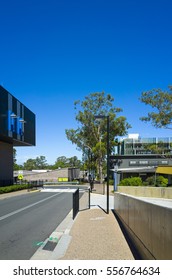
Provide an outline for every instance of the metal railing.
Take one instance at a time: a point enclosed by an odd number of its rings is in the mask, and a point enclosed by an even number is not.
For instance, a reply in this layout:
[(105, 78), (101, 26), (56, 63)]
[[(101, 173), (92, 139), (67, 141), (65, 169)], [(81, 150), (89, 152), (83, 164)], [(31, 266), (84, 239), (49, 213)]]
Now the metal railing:
[(42, 189), (43, 187), (43, 182), (44, 184), (43, 180), (39, 180), (35, 181), (30, 181), (26, 184), (28, 184), (28, 189), (27, 187), (28, 191), (32, 189), (36, 189), (41, 187)]
[(79, 211), (79, 187), (73, 194), (73, 218), (74, 220)]
[(90, 209), (90, 188), (83, 188), (85, 189), (81, 188), (77, 188), (75, 192), (73, 194), (73, 218), (74, 220), (79, 211), (83, 211), (89, 209)]

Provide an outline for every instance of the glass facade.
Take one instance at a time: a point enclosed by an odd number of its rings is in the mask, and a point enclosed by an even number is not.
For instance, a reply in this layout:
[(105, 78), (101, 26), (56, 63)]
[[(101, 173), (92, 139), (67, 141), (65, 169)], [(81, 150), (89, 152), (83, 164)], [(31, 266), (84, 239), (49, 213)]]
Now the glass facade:
[(32, 112), (1, 86), (0, 87), (0, 140), (4, 141), (5, 142), (11, 143), (15, 146), (22, 146), (35, 145), (35, 114)]
[(133, 138), (128, 138), (123, 140), (118, 147), (118, 154), (121, 155), (133, 155), (156, 154), (172, 154), (172, 137), (165, 137), (163, 138), (139, 138), (137, 139)]

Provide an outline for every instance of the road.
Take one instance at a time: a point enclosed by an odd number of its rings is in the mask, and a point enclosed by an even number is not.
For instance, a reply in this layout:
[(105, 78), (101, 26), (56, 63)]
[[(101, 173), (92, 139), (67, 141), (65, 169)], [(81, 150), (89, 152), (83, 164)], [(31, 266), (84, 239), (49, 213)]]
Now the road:
[(35, 252), (38, 248), (38, 244), (48, 238), (51, 234), (56, 228), (63, 220), (70, 211), (72, 207), (72, 192), (58, 192), (58, 189), (51, 192), (32, 192), (25, 194), (0, 200), (0, 259), (3, 260), (18, 260), (16, 259), (25, 260), (30, 259)]

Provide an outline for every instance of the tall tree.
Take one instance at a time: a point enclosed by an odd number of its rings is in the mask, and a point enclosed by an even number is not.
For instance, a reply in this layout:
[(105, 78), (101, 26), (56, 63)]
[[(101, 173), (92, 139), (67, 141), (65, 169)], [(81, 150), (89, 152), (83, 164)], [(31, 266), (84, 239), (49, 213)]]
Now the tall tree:
[(57, 158), (53, 167), (53, 169), (63, 168), (67, 167), (69, 161), (65, 156), (61, 156)]
[(28, 159), (24, 164), (24, 169), (26, 170), (41, 169), (46, 169), (47, 167), (47, 162), (45, 156), (38, 156), (40, 157), (36, 157), (36, 159)]
[(70, 158), (68, 158), (64, 156), (61, 156), (57, 158), (55, 163), (53, 167), (53, 169), (63, 168), (68, 167), (75, 167), (79, 168), (82, 167), (82, 162), (76, 157), (78, 156), (74, 156)]
[(69, 167), (73, 167), (80, 168), (82, 166), (82, 162), (76, 157), (78, 156), (74, 156), (70, 158), (69, 159)]
[(155, 89), (145, 92), (142, 93), (140, 100), (147, 105), (149, 105), (152, 107), (153, 111), (148, 113), (148, 116), (139, 118), (143, 121), (147, 122), (151, 122), (154, 127), (161, 128), (172, 129), (172, 86), (169, 86), (169, 91), (163, 91), (160, 89)]
[(84, 152), (85, 148), (89, 147), (93, 157), (97, 164), (99, 171), (99, 177), (102, 182), (102, 171), (103, 163), (106, 157), (107, 130), (107, 120), (106, 118), (99, 120), (94, 118), (97, 115), (109, 116), (110, 124), (110, 151), (108, 152), (113, 152), (115, 144), (114, 138), (117, 136), (122, 136), (126, 134), (128, 129), (130, 126), (126, 121), (126, 117), (122, 116), (117, 117), (117, 114), (122, 112), (121, 108), (116, 107), (113, 105), (114, 99), (110, 94), (106, 94), (103, 92), (95, 92), (97, 93), (92, 93), (85, 97), (84, 101), (77, 101), (74, 103), (76, 112), (76, 119), (78, 123), (78, 129), (66, 129), (66, 136), (72, 143), (76, 144), (78, 148)]
[(36, 160), (34, 159), (28, 159), (25, 163), (24, 161), (24, 166), (23, 164), (24, 170), (30, 170), (37, 169), (36, 162)]
[(16, 156), (17, 158), (17, 152), (15, 148), (13, 148), (13, 170), (19, 170), (19, 166), (17, 165), (17, 161)]
[(47, 161), (45, 156), (38, 156), (40, 157), (36, 157), (35, 164), (36, 164), (36, 168), (39, 169), (46, 169), (47, 167)]

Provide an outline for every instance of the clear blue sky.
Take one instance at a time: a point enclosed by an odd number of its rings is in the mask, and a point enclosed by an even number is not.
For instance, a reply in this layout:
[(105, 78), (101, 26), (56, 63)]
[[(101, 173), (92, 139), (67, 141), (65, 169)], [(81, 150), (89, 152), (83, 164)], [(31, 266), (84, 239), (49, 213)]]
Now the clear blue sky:
[(145, 124), (138, 119), (150, 109), (139, 101), (140, 93), (157, 87), (167, 90), (168, 85), (172, 84), (172, 0), (24, 0), (0, 0), (0, 36), (0, 84), (4, 87), (36, 114), (36, 124), (37, 128), (36, 147), (17, 148), (17, 155), (18, 163), (22, 163), (29, 158), (34, 158), (41, 155), (45, 156), (49, 164), (54, 163), (57, 157), (62, 156), (70, 157), (75, 155), (81, 158), (81, 153), (77, 151), (75, 146), (68, 141), (65, 135), (65, 128), (76, 128), (73, 102), (78, 99), (82, 100), (85, 96), (91, 93), (104, 91), (111, 94), (115, 99), (114, 105), (123, 108), (123, 114), (132, 126), (128, 133), (139, 133), (141, 137), (170, 136), (170, 130), (156, 129), (149, 124)]

